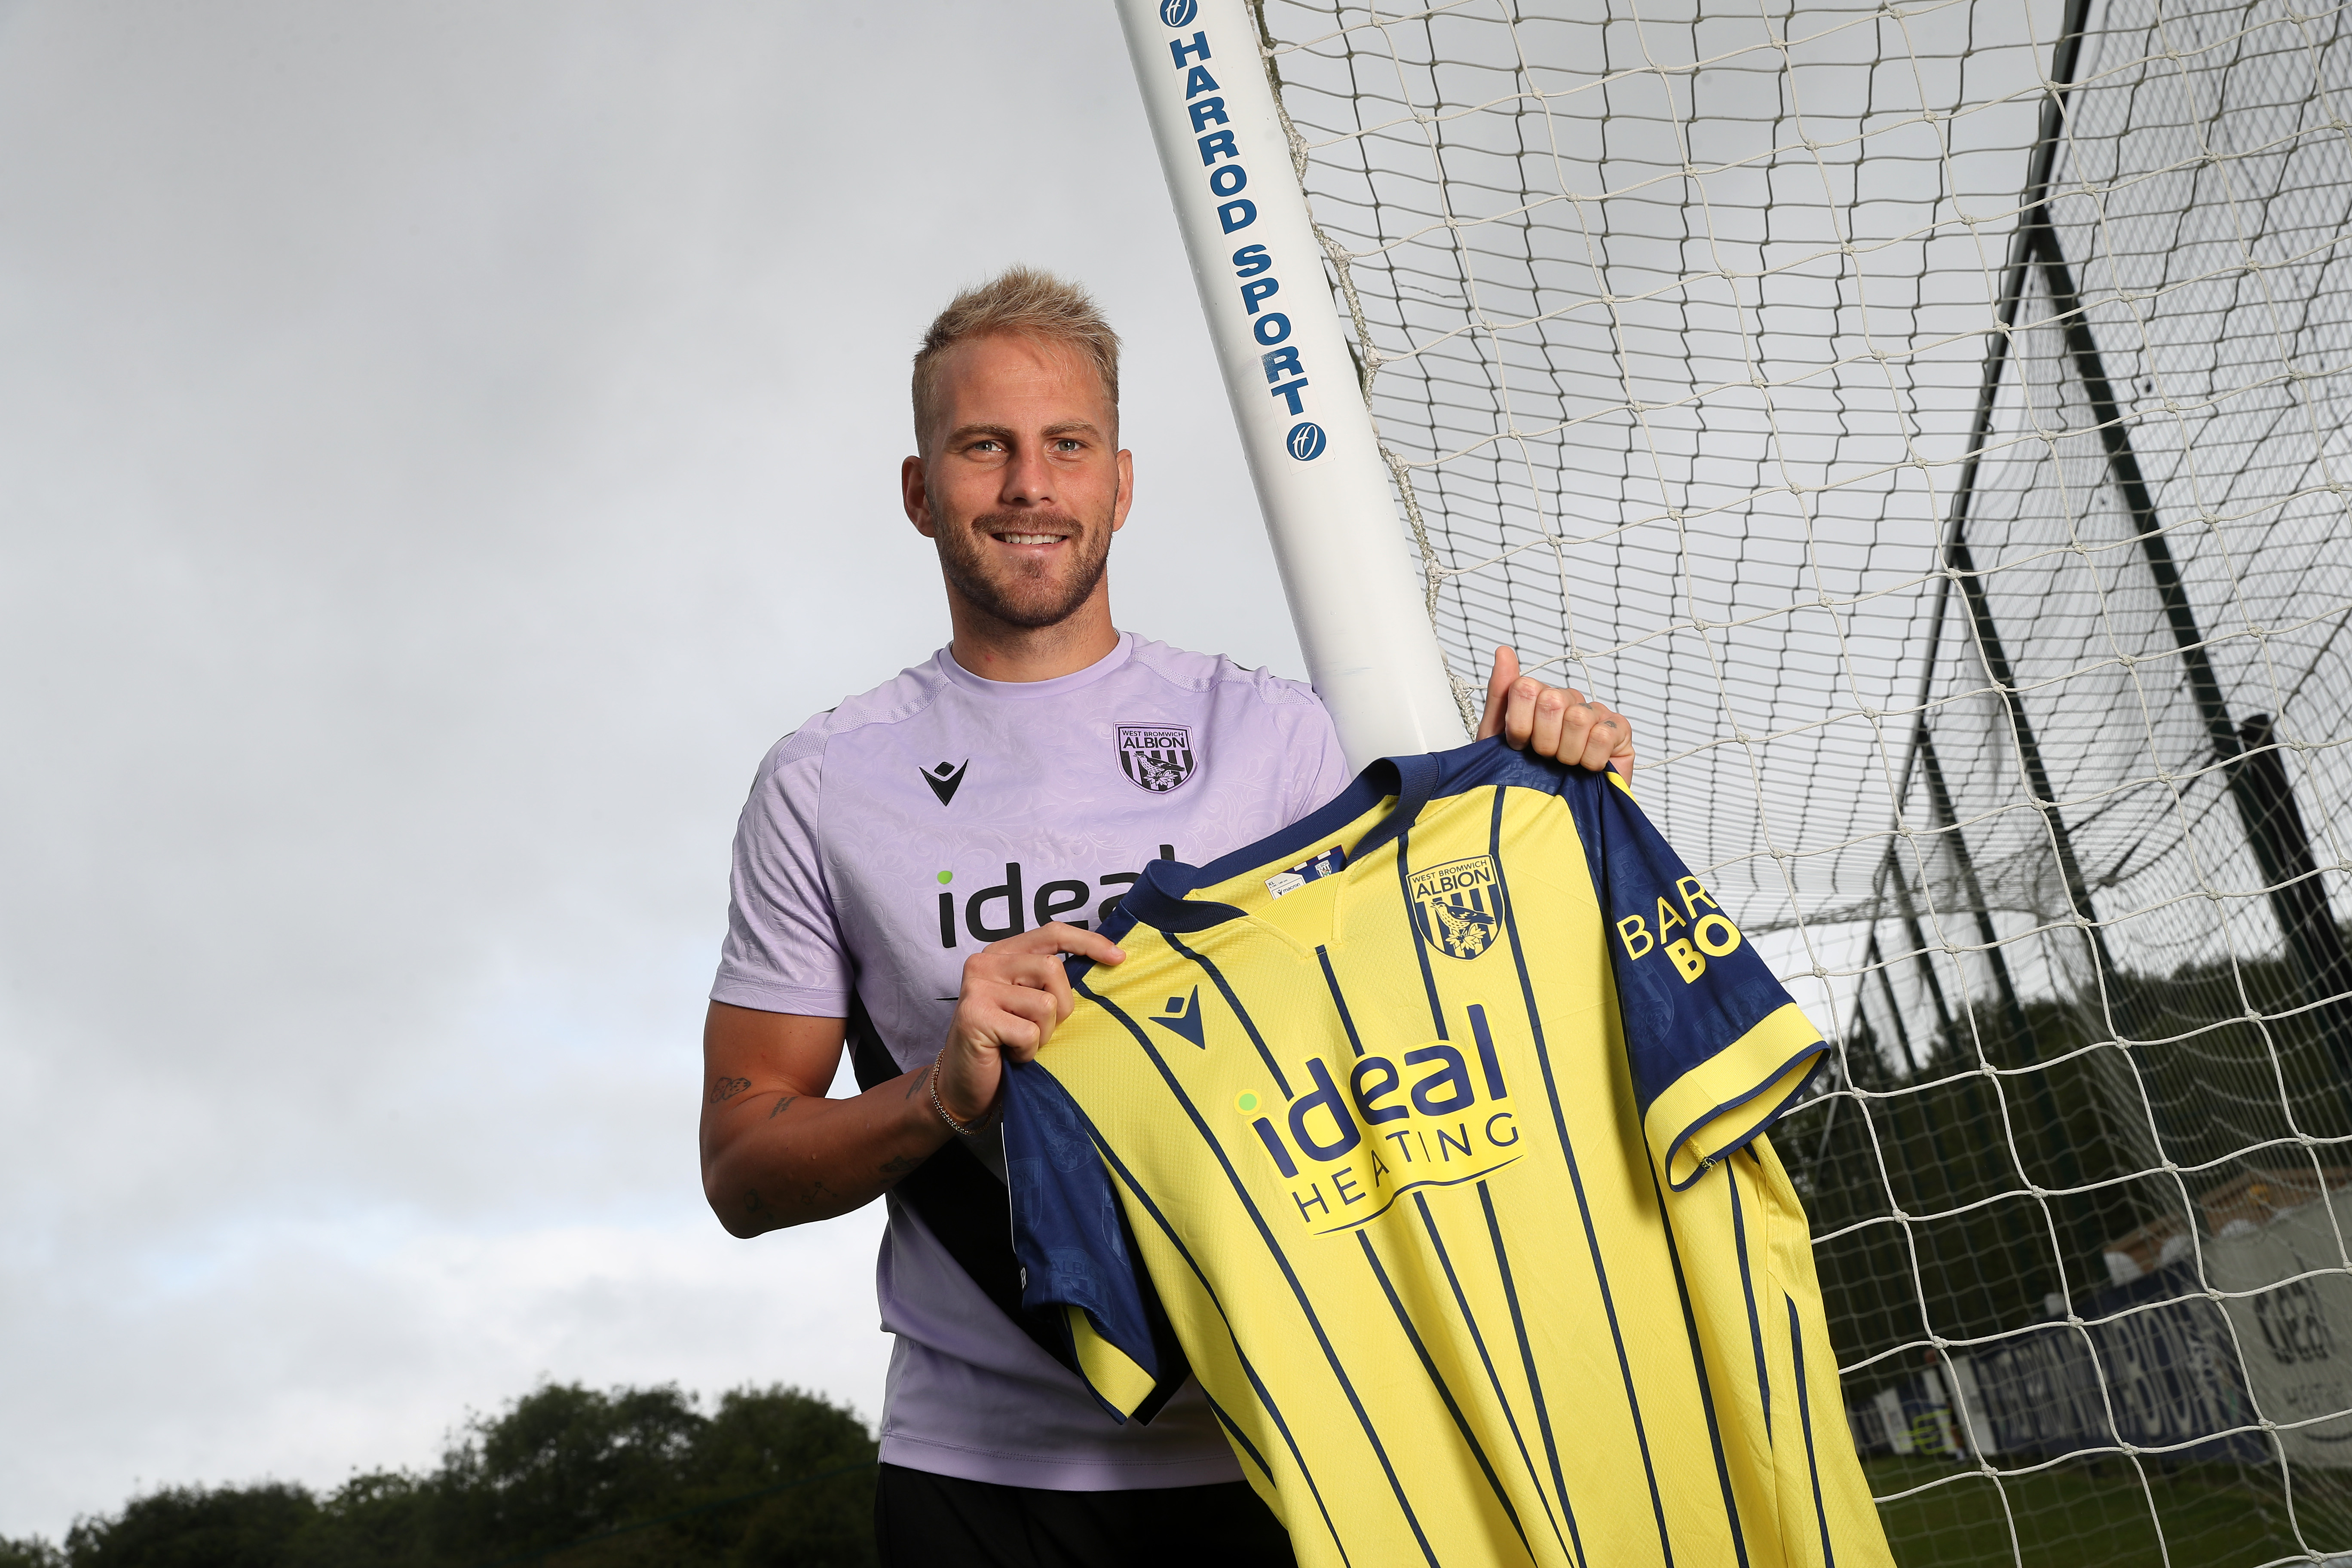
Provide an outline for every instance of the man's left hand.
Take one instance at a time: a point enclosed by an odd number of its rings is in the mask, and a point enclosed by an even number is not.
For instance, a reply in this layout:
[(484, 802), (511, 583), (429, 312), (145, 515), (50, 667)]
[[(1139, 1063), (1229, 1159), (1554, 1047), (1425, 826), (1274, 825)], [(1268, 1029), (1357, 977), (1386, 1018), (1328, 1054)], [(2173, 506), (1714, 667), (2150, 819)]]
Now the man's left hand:
[(1611, 765), (1630, 781), (1635, 754), (1630, 723), (1622, 714), (1570, 688), (1553, 687), (1521, 674), (1515, 650), (1498, 646), (1488, 686), (1487, 700), (1477, 740), (1499, 735), (1512, 747), (1594, 770)]

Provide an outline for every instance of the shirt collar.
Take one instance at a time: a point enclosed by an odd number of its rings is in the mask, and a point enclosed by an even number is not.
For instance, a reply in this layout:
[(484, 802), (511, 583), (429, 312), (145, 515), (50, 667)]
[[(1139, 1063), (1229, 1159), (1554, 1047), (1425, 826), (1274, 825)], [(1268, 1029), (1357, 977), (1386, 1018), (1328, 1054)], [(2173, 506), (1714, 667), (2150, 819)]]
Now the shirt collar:
[(953, 685), (985, 699), (1026, 700), (1048, 697), (1083, 689), (1118, 671), (1130, 658), (1136, 638), (1133, 633), (1120, 633), (1113, 649), (1097, 661), (1070, 674), (1040, 681), (1009, 682), (988, 679), (968, 671), (955, 660), (949, 647), (941, 647), (933, 658), (940, 673)]

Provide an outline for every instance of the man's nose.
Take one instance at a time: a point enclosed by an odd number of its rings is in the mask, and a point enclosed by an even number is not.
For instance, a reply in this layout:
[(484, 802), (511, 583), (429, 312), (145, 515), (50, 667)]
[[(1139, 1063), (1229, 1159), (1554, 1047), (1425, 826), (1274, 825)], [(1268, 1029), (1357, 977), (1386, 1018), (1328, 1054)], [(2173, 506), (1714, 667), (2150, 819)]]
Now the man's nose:
[(1042, 453), (1018, 449), (1003, 469), (1001, 500), (1007, 504), (1045, 504), (1052, 498), (1052, 475)]

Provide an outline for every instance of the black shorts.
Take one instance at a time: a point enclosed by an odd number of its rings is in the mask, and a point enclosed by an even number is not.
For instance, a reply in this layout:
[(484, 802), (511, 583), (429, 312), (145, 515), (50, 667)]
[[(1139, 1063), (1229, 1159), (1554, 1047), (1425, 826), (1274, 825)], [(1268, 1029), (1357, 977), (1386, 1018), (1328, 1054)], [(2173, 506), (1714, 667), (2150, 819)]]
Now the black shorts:
[(1066, 1491), (992, 1484), (932, 1474), (885, 1463), (879, 1467), (876, 1509), (877, 1535), (882, 1568), (1294, 1568), (1286, 1532), (1245, 1482), (1153, 1489)]

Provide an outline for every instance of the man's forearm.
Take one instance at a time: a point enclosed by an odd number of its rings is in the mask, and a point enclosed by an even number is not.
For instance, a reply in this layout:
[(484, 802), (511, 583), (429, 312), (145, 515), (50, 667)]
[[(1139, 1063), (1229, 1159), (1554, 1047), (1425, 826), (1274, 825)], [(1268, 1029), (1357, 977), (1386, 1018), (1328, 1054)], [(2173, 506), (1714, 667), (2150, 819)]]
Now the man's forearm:
[(741, 1237), (842, 1214), (871, 1202), (956, 1135), (946, 1116), (969, 1123), (982, 1120), (999, 1098), (1005, 1063), (1028, 1060), (1074, 1005), (1062, 957), (1079, 953), (1097, 963), (1118, 963), (1121, 951), (1094, 932), (1055, 922), (989, 945), (968, 962), (940, 1058), (851, 1099), (835, 1100), (812, 1089), (830, 1086), (840, 1064), (845, 1020), (763, 1012), (712, 1001), (704, 1029), (706, 1097), (701, 1118), (702, 1172), (707, 1197), (725, 1228)]
[(929, 1104), (929, 1064), (849, 1099), (827, 1098), (842, 1059), (845, 1020), (754, 1011), (713, 1001), (706, 1017), (700, 1135), (701, 1172), (707, 1198), (725, 1228), (740, 1237), (834, 1216), (869, 1203), (953, 1136)]
[(735, 1236), (747, 1237), (774, 1229), (831, 1217), (869, 1204), (953, 1136), (929, 1104), (929, 1066), (840, 1101), (779, 1089), (754, 1090), (746, 1079), (717, 1079), (709, 1089), (719, 1103), (706, 1106), (704, 1182), (707, 1197), (723, 1226)]

